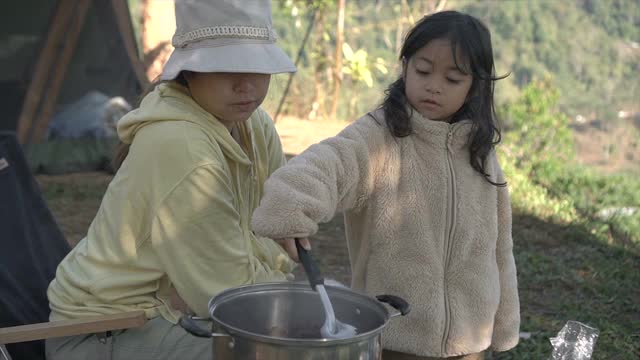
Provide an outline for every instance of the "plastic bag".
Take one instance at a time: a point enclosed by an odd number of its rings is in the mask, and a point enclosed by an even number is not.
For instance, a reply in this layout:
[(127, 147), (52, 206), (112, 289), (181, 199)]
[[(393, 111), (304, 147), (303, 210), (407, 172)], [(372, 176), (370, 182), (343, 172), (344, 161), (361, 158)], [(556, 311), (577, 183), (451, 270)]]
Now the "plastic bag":
[(590, 360), (595, 343), (599, 334), (599, 330), (579, 322), (575, 321), (568, 321), (556, 336), (550, 339), (553, 349), (551, 360)]

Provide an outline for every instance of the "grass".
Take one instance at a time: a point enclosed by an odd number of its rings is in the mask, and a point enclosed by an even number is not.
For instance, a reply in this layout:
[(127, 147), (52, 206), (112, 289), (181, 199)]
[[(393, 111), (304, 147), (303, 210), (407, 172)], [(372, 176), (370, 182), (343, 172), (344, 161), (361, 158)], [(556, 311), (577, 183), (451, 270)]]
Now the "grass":
[[(600, 335), (596, 342), (592, 359), (640, 359), (640, 247), (638, 241), (640, 231), (636, 217), (613, 218), (605, 221), (592, 215), (602, 207), (638, 206), (638, 181), (628, 176), (607, 177), (585, 172), (575, 172), (543, 184), (530, 174), (514, 166), (513, 157), (503, 157), (501, 161), (509, 180), (514, 212), (513, 227), (514, 249), (518, 271), (522, 321), (521, 331), (531, 333), (531, 338), (525, 339), (511, 352), (493, 355), (492, 359), (549, 359), (553, 349), (548, 339), (557, 335), (567, 321), (574, 320), (599, 329)], [(550, 178), (542, 176), (543, 181)]]
[(640, 292), (640, 256), (636, 253), (617, 246), (605, 243), (585, 225), (578, 224), (560, 225), (523, 214), (515, 214), (514, 219), (514, 251), (518, 268), (522, 320), (521, 331), (531, 333), (531, 338), (524, 340), (511, 352), (493, 355), (492, 359), (548, 359), (552, 351), (549, 338), (554, 337), (567, 321), (575, 320), (599, 329), (600, 334), (595, 346), (592, 359), (636, 359), (640, 357)]
[(112, 177), (103, 173), (83, 173), (58, 176), (50, 176), (40, 175), (36, 178), (41, 187), (44, 196), (59, 225), (69, 242), (74, 245), (85, 236), (88, 228), (96, 213), (108, 184)]
[[(104, 191), (106, 190), (104, 182), (95, 183), (89, 179), (89, 181), (71, 181), (59, 182), (50, 177), (46, 178), (40, 177), (40, 183), (42, 186), (44, 196), (48, 201), (56, 203), (71, 203), (79, 201), (100, 199), (104, 195)], [(99, 180), (99, 177), (94, 178)]]

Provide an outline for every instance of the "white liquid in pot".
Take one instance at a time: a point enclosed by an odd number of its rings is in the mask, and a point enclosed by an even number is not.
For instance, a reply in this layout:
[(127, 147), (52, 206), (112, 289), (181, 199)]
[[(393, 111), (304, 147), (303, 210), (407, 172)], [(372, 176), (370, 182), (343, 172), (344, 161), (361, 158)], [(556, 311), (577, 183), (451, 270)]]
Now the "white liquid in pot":
[(357, 333), (357, 329), (353, 326), (349, 324), (343, 323), (336, 319), (332, 304), (331, 303), (325, 288), (323, 285), (317, 285), (316, 290), (319, 295), (325, 312), (326, 318), (325, 323), (320, 330), (321, 330), (321, 335), (326, 338), (339, 339), (354, 337)]

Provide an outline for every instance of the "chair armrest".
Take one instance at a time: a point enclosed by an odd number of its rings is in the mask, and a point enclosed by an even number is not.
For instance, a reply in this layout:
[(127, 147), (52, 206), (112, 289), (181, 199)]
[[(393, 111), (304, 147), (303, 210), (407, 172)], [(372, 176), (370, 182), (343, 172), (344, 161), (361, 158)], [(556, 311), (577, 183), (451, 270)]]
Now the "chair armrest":
[(6, 344), (51, 338), (106, 332), (107, 331), (124, 329), (142, 326), (146, 323), (146, 316), (143, 310), (110, 315), (85, 317), (81, 319), (63, 320), (32, 324), (12, 327), (0, 328), (0, 344)]

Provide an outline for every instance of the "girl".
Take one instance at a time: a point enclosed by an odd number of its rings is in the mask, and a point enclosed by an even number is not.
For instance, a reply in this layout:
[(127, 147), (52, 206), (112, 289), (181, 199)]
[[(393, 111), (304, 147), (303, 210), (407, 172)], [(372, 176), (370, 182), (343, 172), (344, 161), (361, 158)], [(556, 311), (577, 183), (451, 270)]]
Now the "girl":
[(273, 174), (265, 185), (265, 195), (253, 216), (252, 227), (256, 233), (285, 241), (288, 252), (296, 259), (292, 238), (305, 238), (317, 232), (317, 223), (329, 221), (337, 211), (344, 211), (352, 274), (352, 287), (372, 295), (391, 293), (405, 298), (412, 306), (411, 314), (398, 321), (391, 322), (383, 337), (384, 359), (481, 358), (484, 350), (506, 351), (518, 344), (519, 306), (515, 265), (512, 250), (510, 202), (504, 177), (493, 150), (500, 138), (493, 105), (493, 91), (496, 78), (489, 30), (472, 16), (450, 11), (426, 16), (408, 33), (401, 51), (402, 75), (389, 88), (381, 107), (357, 120), (336, 136), (312, 146)]
[(248, 2), (239, 0), (193, 0), (175, 2), (177, 30), (172, 42), (176, 48), (163, 70), (163, 82), (144, 98), (139, 108), (126, 115), (118, 124), (118, 135), (130, 148), (104, 197), (100, 208), (85, 237), (60, 264), (48, 291), (52, 320), (71, 319), (143, 309), (149, 320), (145, 326), (101, 337), (79, 336), (47, 340), (48, 359), (87, 359), (112, 354), (110, 359), (211, 359), (211, 340), (194, 337), (175, 324), (184, 311), (208, 317), (207, 301), (221, 291), (239, 285), (268, 281), (283, 281), (291, 278), (292, 262), (282, 248), (271, 239), (254, 235), (249, 228), (251, 215), (261, 196), (264, 179), (286, 162), (272, 120), (259, 107), (267, 93), (271, 74), (296, 71), (293, 63), (276, 44), (271, 27), (270, 2), (266, 0)]

